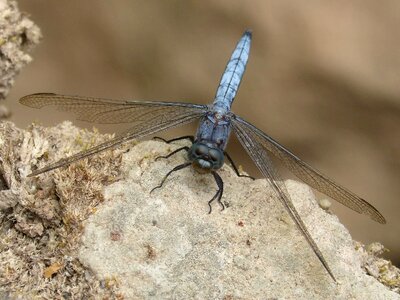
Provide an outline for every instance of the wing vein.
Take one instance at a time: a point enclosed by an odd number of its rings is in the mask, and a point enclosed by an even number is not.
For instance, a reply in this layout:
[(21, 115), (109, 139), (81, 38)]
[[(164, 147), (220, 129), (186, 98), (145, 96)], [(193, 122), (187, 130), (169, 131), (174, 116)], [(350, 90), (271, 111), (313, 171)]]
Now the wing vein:
[(307, 164), (276, 141), (250, 123), (237, 116), (236, 115), (235, 121), (253, 132), (254, 137), (258, 140), (262, 147), (275, 156), (295, 175), (304, 182), (312, 187), (351, 209), (359, 213), (370, 216), (373, 220), (385, 225), (386, 221), (382, 214), (373, 206), (369, 203), (352, 192), (336, 183), (332, 180)]
[(249, 127), (245, 127), (243, 123), (240, 123), (234, 120), (233, 125), (234, 130), (239, 140), (254, 162), (262, 174), (263, 174), (270, 184), (278, 198), (285, 208), (301, 233), (303, 235), (313, 251), (334, 281), (336, 280), (329, 266), (322, 253), (310, 234), (301, 218), (292, 202), (289, 194), (284, 183), (274, 169), (266, 151), (260, 142), (259, 138)]
[(33, 176), (68, 165), (74, 162), (84, 158), (117, 146), (128, 141), (141, 138), (148, 135), (170, 128), (191, 122), (205, 114), (208, 106), (183, 103), (157, 102), (136, 101), (124, 102), (95, 98), (49, 94), (35, 94), (23, 97), (20, 102), (26, 105), (39, 108), (48, 105), (54, 105), (59, 108), (68, 110), (74, 112), (82, 119), (89, 121), (94, 121), (112, 123), (133, 122), (134, 124), (129, 130), (114, 138), (89, 149), (59, 160), (42, 168), (32, 172), (29, 176)]

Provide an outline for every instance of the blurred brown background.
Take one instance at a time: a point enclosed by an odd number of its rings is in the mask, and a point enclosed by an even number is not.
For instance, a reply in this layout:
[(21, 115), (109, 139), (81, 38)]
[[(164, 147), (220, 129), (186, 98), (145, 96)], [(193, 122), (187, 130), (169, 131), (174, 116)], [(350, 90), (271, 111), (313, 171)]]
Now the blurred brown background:
[[(13, 114), (13, 121), (23, 128), (36, 119), (46, 125), (52, 125), (72, 117), (52, 110), (37, 111), (19, 105), (17, 101), (21, 96), (36, 92), (50, 92), (127, 99), (169, 100), (208, 103), (212, 100), (222, 72), (236, 42), (247, 27), (253, 29), (253, 43), (248, 67), (234, 105), (233, 110), (269, 134), (313, 166), (366, 199), (380, 210), (389, 222), (382, 226), (339, 205), (333, 207), (354, 238), (365, 243), (380, 241), (392, 251), (387, 255), (396, 263), (400, 263), (400, 201), (400, 139), (400, 2), (396, 0), (378, 1), (366, 0), (350, 1), (232, 1), (88, 1), (19, 0), (20, 9), (30, 14), (32, 19), (41, 27), (45, 39), (33, 53), (34, 61), (24, 69), (7, 100)], [(228, 149), (235, 160), (253, 174), (257, 174), (254, 166), (236, 141), (232, 140)], [(185, 128), (166, 133), (168, 137), (194, 133), (195, 124), (190, 128)], [(120, 126), (107, 127), (95, 125), (103, 131), (116, 132), (127, 128)], [(74, 122), (78, 125), (92, 128), (92, 124)]]

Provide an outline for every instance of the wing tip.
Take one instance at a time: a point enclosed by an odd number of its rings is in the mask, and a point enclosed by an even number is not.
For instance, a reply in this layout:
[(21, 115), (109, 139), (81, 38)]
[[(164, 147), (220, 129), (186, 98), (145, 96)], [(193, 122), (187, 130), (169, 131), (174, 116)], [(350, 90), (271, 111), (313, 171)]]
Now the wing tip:
[(362, 214), (369, 215), (372, 220), (377, 222), (381, 224), (386, 224), (387, 222), (384, 216), (371, 204), (364, 199), (360, 198), (367, 206), (368, 209), (361, 212), (364, 213)]
[(27, 177), (34, 177), (47, 172), (53, 170), (53, 168), (50, 169), (46, 167), (42, 168), (41, 168), (31, 172), (31, 173), (26, 176)]
[(35, 172), (32, 172), (25, 177), (34, 177), (40, 174), (40, 172), (39, 172), (33, 171)]
[(37, 105), (37, 104), (34, 100), (38, 97), (43, 97), (41, 98), (48, 97), (53, 97), (57, 94), (53, 93), (35, 93), (27, 95), (26, 95), (22, 97), (19, 99), (19, 103), (32, 108), (40, 108), (44, 105)]
[(383, 225), (386, 224), (387, 224), (387, 222), (385, 218), (380, 213), (377, 215), (371, 216), (372, 220), (373, 220)]

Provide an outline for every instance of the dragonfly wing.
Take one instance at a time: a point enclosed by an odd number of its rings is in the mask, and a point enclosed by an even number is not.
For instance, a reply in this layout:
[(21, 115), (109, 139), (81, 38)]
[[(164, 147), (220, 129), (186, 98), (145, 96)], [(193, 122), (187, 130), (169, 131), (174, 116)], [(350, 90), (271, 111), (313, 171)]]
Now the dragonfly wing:
[(260, 171), (269, 182), (280, 201), (283, 205), (318, 258), (322, 264), (334, 281), (336, 280), (322, 253), (308, 231), (292, 202), (289, 194), (285, 185), (273, 167), (270, 159), (261, 141), (261, 138), (249, 127), (244, 123), (233, 120), (233, 128), (239, 140)]
[(262, 147), (270, 152), (280, 160), (291, 172), (308, 185), (332, 198), (356, 212), (370, 216), (373, 220), (383, 224), (385, 224), (386, 220), (378, 210), (366, 201), (345, 188), (336, 183), (320, 172), (310, 166), (266, 134), (251, 124), (237, 116), (235, 116), (235, 123), (239, 126), (252, 134), (262, 146)]
[(25, 96), (19, 100), (20, 103), (33, 108), (40, 108), (51, 105), (55, 106), (58, 110), (72, 112), (77, 116), (77, 119), (94, 123), (112, 124), (131, 123), (143, 122), (148, 120), (148, 118), (156, 114), (158, 115), (169, 109), (179, 111), (179, 108), (197, 110), (205, 110), (207, 106), (203, 105), (175, 102), (143, 101), (127, 100), (125, 101), (90, 97), (62, 95), (50, 93), (39, 93)]
[[(188, 123), (197, 119), (206, 113), (207, 107), (202, 105), (195, 105), (184, 103), (140, 101), (119, 101), (103, 99), (74, 96), (68, 96), (52, 94), (35, 94), (24, 97), (20, 101), (21, 103), (31, 107), (40, 108), (47, 105), (54, 105), (63, 110), (75, 112), (81, 119), (93, 122), (112, 123), (133, 122), (134, 124), (127, 132), (94, 147), (58, 161), (33, 172), (28, 176), (33, 176), (64, 166), (71, 164), (71, 163), (134, 139), (138, 139), (151, 134), (170, 128)], [(96, 115), (92, 118), (91, 111)]]

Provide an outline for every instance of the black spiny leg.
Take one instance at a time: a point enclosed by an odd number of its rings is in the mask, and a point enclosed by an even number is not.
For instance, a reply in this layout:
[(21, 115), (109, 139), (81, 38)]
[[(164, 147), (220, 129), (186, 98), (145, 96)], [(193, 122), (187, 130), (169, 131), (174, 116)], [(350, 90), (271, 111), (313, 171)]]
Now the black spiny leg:
[(219, 189), (218, 190), (212, 199), (208, 202), (209, 208), (209, 214), (210, 214), (212, 210), (211, 204), (216, 198), (221, 207), (222, 207), (221, 211), (224, 210), (225, 207), (221, 200), (223, 193), (223, 186), (224, 186), (222, 178), (214, 171), (212, 171), (212, 175), (213, 175)]
[(193, 163), (190, 162), (186, 162), (186, 163), (179, 165), (174, 168), (167, 173), (164, 177), (160, 184), (160, 185), (157, 186), (153, 188), (150, 192), (151, 193), (156, 189), (161, 188), (163, 185), (166, 179), (174, 172), (180, 170), (189, 166)]
[(165, 156), (160, 156), (156, 157), (155, 161), (156, 160), (160, 159), (163, 158), (161, 159), (166, 159), (179, 152), (183, 150), (188, 151), (189, 151), (189, 147), (187, 146), (185, 146), (177, 149)]
[[(185, 163), (177, 166), (168, 172), (164, 177), (160, 184), (152, 189), (150, 192), (151, 193), (156, 189), (161, 188), (168, 177), (174, 172), (182, 169), (187, 167), (191, 165), (191, 162), (187, 162)], [(159, 156), (154, 160), (162, 159), (166, 159), (179, 152), (183, 150), (188, 151), (189, 151), (190, 148), (188, 146), (184, 146), (177, 149), (165, 156)], [(160, 137), (155, 137), (152, 139), (158, 139), (163, 141), (167, 143), (169, 143), (180, 140), (187, 139), (189, 139), (193, 144), (194, 138), (193, 136), (182, 136), (184, 137), (175, 138), (170, 140), (166, 140)]]
[[(193, 143), (194, 141), (194, 137), (192, 136), (181, 136), (183, 137), (173, 138), (175, 139), (166, 140), (160, 137), (155, 137), (152, 139), (156, 139), (164, 141), (164, 142), (169, 144), (169, 143), (180, 140), (188, 139)], [(189, 147), (188, 146), (184, 146), (182, 147), (177, 149), (165, 156), (160, 156), (155, 159), (156, 160), (163, 158), (161, 159), (166, 159), (179, 152), (183, 150), (188, 151), (189, 151)]]
[(164, 142), (169, 144), (170, 143), (176, 141), (187, 139), (190, 140), (193, 144), (194, 140), (194, 136), (184, 136), (176, 138), (175, 138), (168, 140), (165, 139), (160, 137), (153, 137), (153, 139), (158, 140), (164, 141)]
[(240, 174), (238, 169), (235, 164), (233, 160), (227, 152), (224, 152), (224, 154), (228, 159), (230, 163), (238, 177), (245, 177), (249, 178), (253, 180), (255, 180), (255, 178), (251, 176), (247, 175)]

